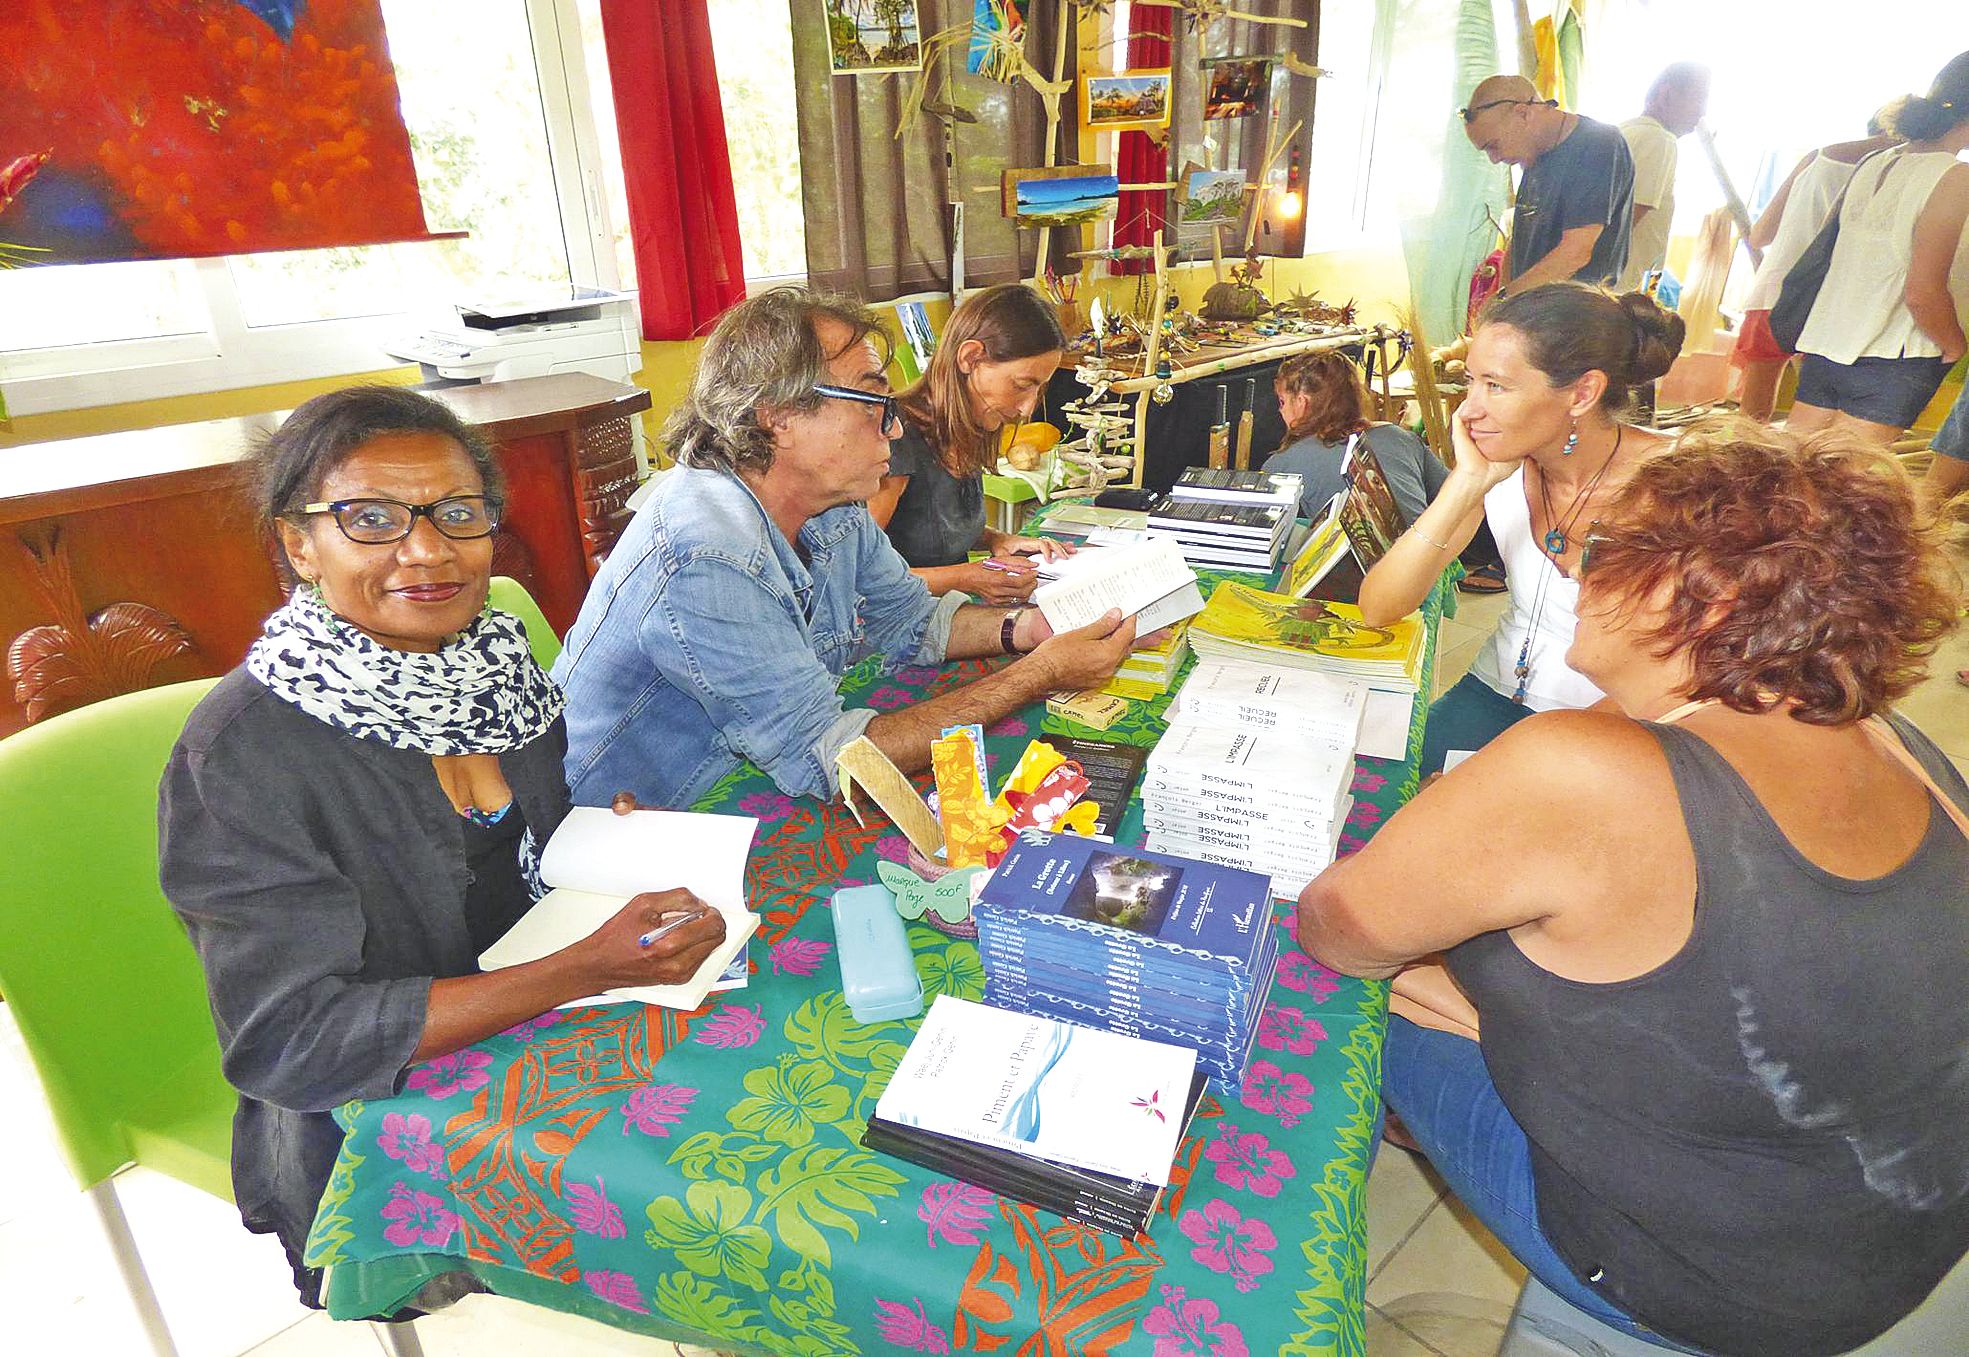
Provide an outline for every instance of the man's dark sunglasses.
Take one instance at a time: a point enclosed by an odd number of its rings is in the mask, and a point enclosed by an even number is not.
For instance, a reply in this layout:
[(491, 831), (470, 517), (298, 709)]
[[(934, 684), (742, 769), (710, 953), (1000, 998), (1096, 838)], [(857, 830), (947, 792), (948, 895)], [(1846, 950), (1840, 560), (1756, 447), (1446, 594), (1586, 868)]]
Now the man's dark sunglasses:
[(1502, 106), (1550, 104), (1552, 101), (1547, 100), (1499, 99), (1463, 108), (1458, 111), (1466, 125), (1471, 124), (1480, 113), (1489, 109)]
[(893, 437), (901, 432), (901, 418), (896, 399), (893, 395), (827, 384), (816, 384), (813, 388), (814, 392), (824, 397), (880, 406), (882, 411), (881, 431), (884, 436)]

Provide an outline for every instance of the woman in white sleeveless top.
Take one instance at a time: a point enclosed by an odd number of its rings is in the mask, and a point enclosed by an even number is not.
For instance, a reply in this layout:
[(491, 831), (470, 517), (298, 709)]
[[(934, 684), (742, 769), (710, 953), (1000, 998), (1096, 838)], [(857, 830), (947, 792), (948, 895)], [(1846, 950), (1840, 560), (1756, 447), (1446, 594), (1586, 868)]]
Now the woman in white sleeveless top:
[(1756, 421), (1770, 420), (1784, 369), (1796, 353), (1781, 346), (1770, 330), (1769, 315), (1779, 296), (1784, 278), (1820, 231), (1860, 162), (1870, 155), (1901, 143), (1901, 137), (1886, 130), (1904, 100), (1898, 100), (1872, 117), (1867, 139), (1829, 144), (1809, 152), (1784, 181), (1751, 228), (1748, 243), (1765, 251), (1742, 302), (1744, 312), (1730, 360), (1740, 371), (1739, 412)]
[(1960, 315), (1969, 302), (1969, 167), (1956, 159), (1969, 144), (1969, 52), (1945, 66), (1929, 96), (1911, 98), (1895, 113), (1893, 130), (1908, 138), (1905, 146), (1874, 155), (1853, 174), (1841, 210), (1838, 240), (1823, 285), (1798, 343), (1802, 355), (1798, 392), (1787, 426), (1797, 433), (1834, 428), (1879, 446), (1889, 443), (1911, 424), (1934, 396), (1949, 368), (1968, 350)]
[(1670, 444), (1667, 436), (1622, 422), (1633, 388), (1664, 375), (1680, 349), (1684, 323), (1640, 292), (1615, 297), (1604, 289), (1568, 282), (1540, 286), (1491, 305), (1480, 320), (1467, 357), (1469, 391), (1452, 422), (1456, 465), (1438, 495), (1366, 577), (1359, 596), (1367, 624), (1381, 626), (1418, 608), (1442, 571), (1487, 521), (1504, 561), (1510, 607), (1468, 674), (1429, 708), (1421, 772), (1439, 771), (1449, 750), (1477, 749), (1532, 711), (1589, 707), (1602, 697), (1600, 690), (1564, 662), (1576, 622), (1577, 586), (1569, 574), (1597, 512), (1639, 464)]

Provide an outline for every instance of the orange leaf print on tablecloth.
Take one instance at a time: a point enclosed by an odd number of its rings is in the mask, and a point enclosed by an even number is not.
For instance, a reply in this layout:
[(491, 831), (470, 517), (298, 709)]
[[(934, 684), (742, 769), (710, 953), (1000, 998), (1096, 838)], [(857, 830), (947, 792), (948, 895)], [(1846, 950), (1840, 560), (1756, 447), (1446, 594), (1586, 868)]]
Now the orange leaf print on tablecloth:
[[(953, 1344), (986, 1353), (1003, 1347), (1030, 1322), (1034, 1329), (1018, 1340), (1017, 1357), (1102, 1357), (1124, 1341), (1146, 1309), (1150, 1282), (1162, 1259), (1151, 1241), (1126, 1241), (1059, 1220), (1028, 1205), (1000, 1198), (1000, 1213), (1011, 1227), (1016, 1254), (998, 1252), (990, 1241), (983, 1244), (966, 1279), (953, 1324)], [(1031, 1288), (1022, 1298), (1021, 1280)]]

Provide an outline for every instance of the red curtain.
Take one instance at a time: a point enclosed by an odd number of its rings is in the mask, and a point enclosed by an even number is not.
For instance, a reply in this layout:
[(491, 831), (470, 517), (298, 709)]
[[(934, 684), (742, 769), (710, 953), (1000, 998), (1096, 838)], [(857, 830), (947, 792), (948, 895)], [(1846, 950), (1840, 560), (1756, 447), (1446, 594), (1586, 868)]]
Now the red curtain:
[(602, 0), (601, 10), (623, 162), (644, 338), (677, 341), (705, 334), (720, 315), (744, 296), (744, 271), (731, 168), (705, 0)]
[[(1131, 5), (1129, 12), (1128, 66), (1132, 69), (1157, 69), (1170, 67), (1174, 9), (1160, 6)], [(1153, 245), (1156, 232), (1165, 228), (1166, 189), (1123, 192), (1120, 196), (1112, 243), (1116, 246)], [(1153, 140), (1147, 132), (1130, 130), (1118, 133), (1117, 174), (1122, 183), (1165, 183), (1170, 176), (1166, 145)], [(1115, 261), (1110, 267), (1115, 274), (1134, 274), (1153, 271), (1152, 260)]]

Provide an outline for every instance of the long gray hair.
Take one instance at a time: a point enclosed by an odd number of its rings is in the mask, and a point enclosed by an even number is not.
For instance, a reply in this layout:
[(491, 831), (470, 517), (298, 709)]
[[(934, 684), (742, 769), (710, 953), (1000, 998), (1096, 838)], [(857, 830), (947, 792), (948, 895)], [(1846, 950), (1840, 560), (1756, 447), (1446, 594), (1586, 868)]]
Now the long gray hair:
[(854, 298), (786, 285), (744, 300), (723, 316), (704, 345), (686, 398), (667, 420), (662, 437), (669, 454), (682, 465), (758, 473), (769, 471), (774, 459), (773, 435), (760, 421), (761, 411), (786, 410), (813, 411), (821, 402), (812, 387), (829, 380), (826, 354), (817, 335), (817, 322), (829, 318), (849, 328), (851, 346), (873, 337), (884, 365), (889, 359), (890, 341), (871, 310)]

